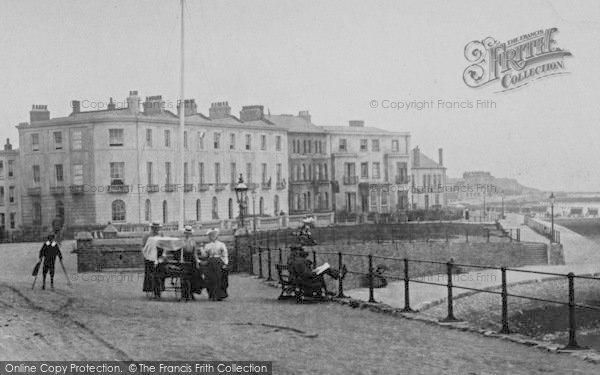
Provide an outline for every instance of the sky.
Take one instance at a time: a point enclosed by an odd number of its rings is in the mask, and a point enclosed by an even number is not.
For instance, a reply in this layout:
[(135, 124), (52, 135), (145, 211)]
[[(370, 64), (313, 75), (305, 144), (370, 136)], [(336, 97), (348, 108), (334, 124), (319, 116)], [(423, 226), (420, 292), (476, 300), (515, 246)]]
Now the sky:
[[(201, 112), (207, 114), (211, 102), (228, 101), (236, 115), (243, 105), (261, 104), (274, 115), (309, 110), (316, 125), (347, 125), (349, 120), (364, 120), (367, 126), (412, 133), (411, 143), (436, 160), (438, 148), (444, 148), (444, 161), (449, 177), (461, 176), (463, 171), (485, 170), (497, 177), (515, 178), (525, 185), (548, 191), (600, 191), (600, 94), (600, 50), (596, 47), (600, 38), (600, 2), (594, 0), (580, 1), (400, 1), (335, 0), (321, 1), (285, 0), (186, 0), (185, 97), (195, 98)], [(180, 5), (178, 0), (56, 1), (1, 0), (0, 5), (0, 119), (0, 132), (17, 144), (17, 123), (28, 121), (31, 104), (48, 104), (52, 117), (69, 115), (71, 100), (81, 100), (84, 111), (107, 102), (109, 97), (123, 103), (130, 90), (138, 90), (141, 96), (163, 95), (169, 105), (179, 98)], [(500, 93), (498, 83), (474, 89), (463, 83), (463, 72), (469, 64), (463, 53), (468, 42), (493, 37), (502, 43), (526, 33), (556, 27), (555, 42), (573, 54), (564, 60), (568, 74), (539, 80), (519, 89)], [(382, 108), (392, 102), (433, 101), (435, 106), (421, 110)], [(440, 102), (471, 102), (476, 107), (477, 100), (495, 102), (495, 108), (437, 108)]]

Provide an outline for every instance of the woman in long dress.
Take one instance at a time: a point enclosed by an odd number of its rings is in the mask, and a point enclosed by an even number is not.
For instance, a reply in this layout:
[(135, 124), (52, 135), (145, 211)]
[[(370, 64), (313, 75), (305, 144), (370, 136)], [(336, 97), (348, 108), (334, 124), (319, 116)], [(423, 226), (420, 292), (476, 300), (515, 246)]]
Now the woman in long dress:
[(203, 286), (202, 274), (199, 268), (199, 259), (195, 240), (192, 238), (193, 230), (191, 226), (187, 225), (184, 228), (184, 242), (180, 259), (184, 272), (184, 276), (183, 278), (184, 282), (182, 295), (185, 300), (194, 299), (194, 293), (200, 293)]
[(207, 232), (210, 242), (204, 246), (203, 253), (207, 257), (206, 277), (206, 281), (210, 299), (214, 301), (220, 301), (228, 297), (227, 288), (228, 282), (227, 277), (228, 257), (227, 250), (224, 244), (217, 240), (219, 232), (218, 229), (213, 228)]

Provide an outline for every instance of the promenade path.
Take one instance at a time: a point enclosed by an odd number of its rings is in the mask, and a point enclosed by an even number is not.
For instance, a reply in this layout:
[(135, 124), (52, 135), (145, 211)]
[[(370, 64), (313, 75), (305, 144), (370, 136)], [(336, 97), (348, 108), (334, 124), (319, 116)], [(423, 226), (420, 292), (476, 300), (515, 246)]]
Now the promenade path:
[[(565, 274), (571, 272), (582, 275), (591, 274), (600, 274), (600, 246), (580, 235), (562, 226), (555, 226), (556, 231), (560, 229), (565, 261), (566, 265), (539, 265), (522, 267), (518, 269)], [(485, 269), (472, 269), (467, 273), (456, 275), (452, 280), (454, 286), (481, 289), (494, 289), (501, 285), (501, 270)], [(422, 310), (446, 300), (447, 296), (447, 287), (416, 283), (410, 283), (410, 304), (413, 309)], [(375, 290), (375, 300), (396, 307), (404, 307), (404, 281), (392, 282), (385, 288)], [(508, 214), (501, 224), (506, 229), (513, 229), (520, 228), (521, 241), (548, 243), (547, 239), (523, 224), (524, 220), (523, 215), (513, 214)], [(507, 271), (507, 281), (509, 285), (552, 278), (557, 276)], [(368, 300), (369, 292), (367, 288), (352, 289), (344, 293), (350, 297), (362, 300)], [(447, 275), (443, 274), (417, 278), (416, 280), (445, 284), (447, 280)], [(455, 288), (452, 294), (456, 297), (474, 294), (471, 290)]]
[[(72, 274), (73, 287), (68, 289), (61, 271), (56, 276), (56, 290), (31, 290), (31, 270), (37, 258), (38, 244), (1, 244), (0, 252), (0, 360), (236, 360), (263, 360), (274, 361), (274, 374), (597, 374), (599, 366), (565, 355), (541, 351), (503, 340), (487, 338), (473, 333), (446, 329), (432, 325), (332, 303), (300, 305), (276, 300), (279, 291), (250, 276), (237, 274), (231, 277), (230, 298), (220, 303), (208, 302), (203, 294), (194, 302), (177, 302), (167, 294), (163, 301), (147, 301), (141, 291), (142, 275), (135, 273), (98, 273)], [(75, 270), (76, 256), (65, 251), (65, 264), (68, 270)]]

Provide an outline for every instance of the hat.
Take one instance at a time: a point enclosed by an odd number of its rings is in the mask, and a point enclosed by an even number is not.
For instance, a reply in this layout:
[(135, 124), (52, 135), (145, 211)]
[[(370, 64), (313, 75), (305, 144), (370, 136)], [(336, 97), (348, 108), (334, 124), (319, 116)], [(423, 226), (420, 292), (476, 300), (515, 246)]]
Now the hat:
[(151, 227), (160, 227), (162, 226), (160, 222), (156, 221), (154, 221), (151, 223)]
[(190, 225), (186, 225), (184, 228), (184, 233), (191, 233), (189, 234), (193, 233), (193, 229)]
[(209, 235), (214, 234), (218, 236), (219, 234), (219, 229), (215, 228), (213, 228), (207, 231), (207, 235)]

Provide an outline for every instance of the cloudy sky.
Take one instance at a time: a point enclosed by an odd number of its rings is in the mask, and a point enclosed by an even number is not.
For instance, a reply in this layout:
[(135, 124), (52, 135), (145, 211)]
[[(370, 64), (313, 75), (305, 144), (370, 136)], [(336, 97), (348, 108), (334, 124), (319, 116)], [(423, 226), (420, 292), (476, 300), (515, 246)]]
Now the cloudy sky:
[[(434, 158), (443, 146), (449, 176), (460, 176), (464, 170), (490, 170), (495, 176), (516, 178), (524, 184), (546, 190), (600, 191), (600, 70), (597, 65), (600, 60), (600, 1), (389, 1), (187, 0), (186, 97), (194, 97), (205, 114), (211, 102), (228, 100), (236, 114), (242, 105), (262, 104), (274, 114), (309, 110), (318, 125), (346, 125), (350, 119), (364, 119), (367, 125), (412, 133), (412, 144)], [(105, 103), (110, 96), (122, 102), (130, 90), (138, 90), (142, 96), (162, 94), (168, 101), (176, 101), (179, 95), (179, 42), (180, 12), (178, 0), (60, 1), (1, 0), (0, 5), (0, 95), (1, 133), (17, 142), (16, 123), (27, 121), (31, 104), (47, 104), (53, 117), (70, 114), (70, 100)], [(464, 56), (465, 44), (491, 36), (502, 42), (538, 30), (553, 27), (560, 31), (554, 36), (558, 46), (574, 54), (564, 62), (570, 74), (537, 81), (521, 89), (498, 94), (499, 84), (477, 89), (467, 88), (461, 77), (468, 64)], [(372, 108), (371, 101), (434, 101), (436, 106), (418, 111)], [(494, 100), (497, 108), (487, 109), (436, 108), (438, 101)]]

